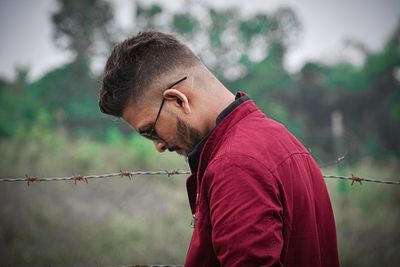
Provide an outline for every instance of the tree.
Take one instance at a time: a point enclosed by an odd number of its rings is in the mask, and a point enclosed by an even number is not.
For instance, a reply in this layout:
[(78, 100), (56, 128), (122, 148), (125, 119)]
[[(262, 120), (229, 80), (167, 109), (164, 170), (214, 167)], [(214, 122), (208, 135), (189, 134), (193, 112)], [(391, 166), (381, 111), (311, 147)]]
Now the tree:
[(112, 9), (108, 2), (101, 0), (58, 0), (59, 8), (52, 16), (52, 20), (55, 28), (54, 34), (54, 38), (58, 46), (63, 49), (67, 49), (74, 53), (77, 59), (83, 58), (87, 59), (96, 52), (95, 50), (103, 45), (109, 46), (111, 42), (110, 25), (113, 15)]
[(237, 79), (245, 77), (249, 72), (249, 68), (256, 62), (265, 60), (271, 50), (280, 46), (281, 52), (279, 61), (281, 65), (286, 49), (294, 43), (300, 31), (300, 23), (295, 13), (290, 8), (282, 8), (271, 14), (258, 13), (250, 17), (243, 15), (237, 7), (222, 9), (211, 8), (203, 2), (187, 1), (183, 10), (175, 13), (164, 11), (160, 5), (144, 6), (141, 2), (137, 3), (136, 25), (138, 31), (150, 28), (179, 33), (185, 40), (199, 55), (208, 67), (224, 82), (234, 83)]
[(333, 155), (333, 139), (331, 135), (331, 113), (337, 110), (342, 112), (344, 119), (346, 146), (351, 154), (360, 155), (358, 159), (366, 155), (381, 159), (400, 155), (400, 143), (397, 137), (400, 133), (400, 86), (396, 73), (400, 67), (400, 25), (390, 38), (382, 51), (372, 53), (365, 49), (361, 49), (365, 56), (365, 63), (360, 67), (356, 67), (347, 62), (343, 62), (327, 66), (317, 62), (305, 64), (301, 71), (296, 75), (295, 86), (272, 92), (269, 96), (281, 102), (289, 111), (291, 115), (304, 126), (302, 136), (306, 138), (306, 144), (319, 149), (323, 153)]

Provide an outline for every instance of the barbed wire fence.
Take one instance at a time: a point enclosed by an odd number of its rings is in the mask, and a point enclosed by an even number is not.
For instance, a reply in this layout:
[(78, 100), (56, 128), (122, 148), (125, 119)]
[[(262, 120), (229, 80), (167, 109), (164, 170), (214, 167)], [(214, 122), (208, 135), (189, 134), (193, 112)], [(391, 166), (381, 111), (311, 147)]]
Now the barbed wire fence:
[[(165, 176), (170, 177), (178, 175), (190, 175), (191, 171), (180, 171), (176, 169), (171, 171), (166, 170), (152, 171), (121, 171), (107, 174), (89, 175), (75, 175), (60, 177), (43, 177), (31, 176), (25, 173), (25, 177), (9, 178), (0, 178), (0, 182), (26, 182), (28, 186), (35, 182), (64, 181), (74, 181), (75, 185), (78, 182), (85, 182), (87, 183), (91, 180), (118, 178), (127, 178), (131, 181), (134, 177), (141, 176)], [(358, 182), (360, 185), (364, 182), (392, 185), (400, 185), (400, 180), (388, 180), (376, 178), (369, 178), (358, 176), (351, 174), (351, 176), (327, 175), (322, 175), (326, 179), (334, 179), (351, 181), (351, 185)], [(147, 264), (145, 265), (131, 264), (121, 265), (106, 266), (109, 267), (182, 267), (185, 265), (156, 264)], [(330, 163), (324, 164), (320, 164), (320, 168), (330, 167), (342, 163), (345, 159), (345, 155)]]
[[(0, 178), (0, 182), (27, 182), (28, 187), (32, 182), (53, 181), (60, 181), (73, 180), (75, 184), (79, 181), (85, 181), (87, 184), (89, 180), (94, 179), (103, 179), (117, 177), (128, 177), (131, 181), (134, 176), (148, 175), (152, 176), (157, 175), (165, 175), (169, 177), (176, 175), (189, 175), (192, 173), (189, 171), (180, 171), (177, 169), (170, 171), (166, 170), (152, 171), (123, 171), (121, 170), (118, 172), (106, 174), (90, 175), (76, 175), (60, 177), (50, 177), (46, 178), (42, 177), (32, 176), (25, 174), (25, 177), (15, 178)], [(373, 178), (368, 178), (357, 176), (351, 174), (351, 176), (327, 175), (322, 176), (326, 179), (331, 179), (350, 180), (352, 185), (356, 182), (362, 185), (362, 181), (367, 182), (384, 184), (393, 185), (400, 185), (400, 180), (389, 180)], [(324, 163), (319, 165), (321, 169), (324, 168), (334, 166), (340, 164), (347, 159), (347, 153), (329, 163)]]
[[(131, 180), (136, 176), (149, 175), (153, 176), (158, 175), (163, 175), (169, 177), (176, 175), (189, 175), (191, 171), (184, 171), (174, 170), (170, 171), (164, 170), (158, 171), (121, 171), (113, 173), (106, 174), (92, 175), (75, 175), (63, 177), (55, 177), (45, 178), (30, 176), (26, 174), (24, 178), (0, 178), (0, 182), (27, 182), (29, 187), (29, 184), (34, 182), (51, 181), (73, 181), (77, 184), (77, 181), (85, 181), (87, 184), (89, 180), (96, 179), (105, 179), (118, 177), (123, 178), (127, 178)], [(352, 186), (355, 182), (361, 184), (363, 182), (367, 182), (384, 184), (391, 185), (400, 185), (400, 180), (389, 180), (375, 179), (356, 176), (352, 174), (351, 176), (323, 175), (324, 178), (329, 179), (336, 179), (347, 180), (351, 181)], [(149, 265), (141, 265), (134, 264), (130, 265), (122, 265), (106, 266), (109, 267), (183, 267), (184, 265), (168, 265), (163, 264), (159, 265), (155, 264)], [(339, 158), (337, 164), (343, 160)], [(333, 164), (326, 164), (326, 166), (330, 166)]]
[(183, 267), (183, 265), (116, 265), (114, 266), (106, 266), (109, 267)]
[[(164, 170), (158, 171), (121, 171), (113, 173), (106, 174), (92, 175), (76, 175), (61, 177), (48, 177), (48, 178), (33, 176), (26, 174), (25, 177), (17, 178), (0, 178), (0, 182), (27, 182), (28, 187), (32, 182), (55, 181), (65, 181), (70, 180), (75, 182), (75, 185), (79, 181), (83, 181), (87, 183), (89, 180), (96, 179), (104, 179), (116, 177), (126, 177), (131, 180), (134, 176), (149, 175), (153, 176), (156, 175), (165, 175), (169, 177), (176, 175), (189, 175), (191, 171), (184, 171), (174, 170), (170, 171)], [(352, 186), (356, 182), (360, 184), (363, 182), (367, 182), (384, 184), (393, 185), (400, 185), (400, 180), (388, 180), (373, 178), (369, 178), (352, 175), (350, 176), (326, 175), (322, 176), (326, 179), (333, 179), (348, 180), (352, 182)]]

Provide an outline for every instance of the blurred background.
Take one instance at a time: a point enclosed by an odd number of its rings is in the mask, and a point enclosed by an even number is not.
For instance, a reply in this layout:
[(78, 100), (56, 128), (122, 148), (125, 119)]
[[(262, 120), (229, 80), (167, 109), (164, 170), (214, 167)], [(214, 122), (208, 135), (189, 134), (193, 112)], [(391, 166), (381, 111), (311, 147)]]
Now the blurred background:
[[(0, 177), (22, 177), (26, 174), (43, 177), (98, 174), (116, 172), (120, 170), (188, 170), (185, 160), (171, 153), (157, 154), (152, 144), (131, 131), (123, 121), (100, 114), (97, 103), (105, 61), (115, 43), (146, 29), (155, 29), (178, 34), (232, 92), (242, 90), (248, 93), (268, 116), (285, 124), (309, 149), (320, 164), (334, 162), (345, 154), (345, 161), (321, 169), (324, 174), (350, 175), (398, 181), (400, 167), (400, 4), (398, 0), (278, 1), (215, 1), (45, 0), (32, 1), (14, 0), (0, 0)], [(82, 182), (34, 182), (28, 187), (26, 183), (0, 183), (0, 266), (108, 266), (126, 264), (183, 264), (192, 231), (190, 227), (191, 215), (187, 200), (184, 176), (137, 176), (132, 179), (120, 178)], [(326, 180), (334, 209), (337, 227), (341, 266), (400, 266), (400, 186), (365, 183), (351, 186), (349, 182)]]

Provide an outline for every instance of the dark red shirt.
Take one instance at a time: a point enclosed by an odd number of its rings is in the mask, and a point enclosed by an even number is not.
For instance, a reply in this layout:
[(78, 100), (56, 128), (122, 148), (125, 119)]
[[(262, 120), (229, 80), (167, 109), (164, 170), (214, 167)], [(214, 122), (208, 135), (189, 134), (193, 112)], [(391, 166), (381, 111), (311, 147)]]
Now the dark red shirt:
[(339, 266), (334, 218), (330, 201), (326, 186), (318, 166), (310, 154), (298, 140), (282, 125), (266, 117), (247, 96), (240, 94), (235, 102), (226, 109), (217, 121), (217, 126), (195, 149), (188, 159), (193, 173), (187, 180), (189, 200), (194, 218), (194, 230), (186, 260), (185, 267), (200, 266), (208, 267), (219, 266), (259, 266), (334, 267)]

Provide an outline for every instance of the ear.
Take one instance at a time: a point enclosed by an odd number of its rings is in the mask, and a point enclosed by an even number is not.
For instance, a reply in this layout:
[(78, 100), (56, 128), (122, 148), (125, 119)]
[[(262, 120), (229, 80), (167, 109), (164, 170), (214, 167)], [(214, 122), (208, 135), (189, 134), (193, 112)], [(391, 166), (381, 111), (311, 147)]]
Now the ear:
[(183, 108), (185, 113), (188, 114), (192, 113), (191, 112), (191, 109), (189, 104), (187, 96), (183, 93), (182, 92), (172, 88), (164, 91), (163, 95), (166, 100), (171, 100), (175, 102), (175, 105), (179, 108)]

